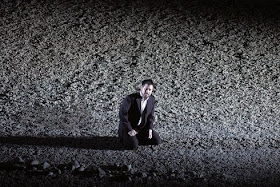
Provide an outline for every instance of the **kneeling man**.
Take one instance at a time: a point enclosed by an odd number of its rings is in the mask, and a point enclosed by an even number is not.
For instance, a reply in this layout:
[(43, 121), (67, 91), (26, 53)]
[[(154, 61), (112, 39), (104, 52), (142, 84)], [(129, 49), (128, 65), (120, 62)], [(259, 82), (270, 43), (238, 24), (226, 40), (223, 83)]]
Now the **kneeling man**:
[(137, 149), (138, 145), (158, 145), (162, 142), (157, 132), (153, 131), (154, 123), (154, 113), (155, 99), (152, 93), (154, 86), (154, 84), (152, 80), (149, 79), (142, 81), (141, 92), (128, 95), (123, 101), (120, 107), (119, 116), (120, 120), (118, 133), (120, 140), (122, 144), (125, 149)]

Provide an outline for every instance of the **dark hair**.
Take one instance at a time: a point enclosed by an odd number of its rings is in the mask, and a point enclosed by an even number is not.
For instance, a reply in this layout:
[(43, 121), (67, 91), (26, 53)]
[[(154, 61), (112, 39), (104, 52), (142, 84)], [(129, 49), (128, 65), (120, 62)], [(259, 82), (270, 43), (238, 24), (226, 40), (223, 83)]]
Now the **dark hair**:
[(142, 86), (146, 85), (144, 84), (153, 85), (154, 87), (154, 84), (152, 80), (150, 79), (146, 79), (148, 80), (143, 80), (142, 82)]

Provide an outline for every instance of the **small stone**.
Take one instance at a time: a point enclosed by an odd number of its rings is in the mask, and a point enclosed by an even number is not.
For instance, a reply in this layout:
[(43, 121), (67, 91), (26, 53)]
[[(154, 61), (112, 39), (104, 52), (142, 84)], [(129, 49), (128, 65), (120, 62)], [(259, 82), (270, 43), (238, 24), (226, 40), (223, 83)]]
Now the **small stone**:
[(158, 175), (154, 172), (152, 172), (152, 176), (155, 177)]
[(26, 166), (25, 165), (16, 163), (15, 165), (14, 163), (14, 168), (21, 169), (26, 169)]
[(147, 173), (146, 172), (142, 172), (141, 175), (142, 178), (146, 178), (147, 177)]
[(98, 172), (100, 177), (102, 177), (106, 175), (106, 173), (103, 169), (99, 168), (98, 167)]
[(78, 161), (74, 160), (72, 163), (72, 164), (75, 168), (79, 168), (81, 166)]
[(170, 169), (169, 172), (170, 173), (174, 173), (177, 172), (173, 169)]
[(76, 168), (73, 164), (71, 167), (71, 171), (74, 171)]
[(189, 173), (191, 177), (197, 177), (198, 174), (194, 171), (190, 171)]
[(183, 149), (181, 149), (177, 152), (179, 152), (179, 154), (183, 156), (185, 152)]
[(43, 174), (45, 172), (42, 170), (36, 169), (38, 170), (34, 170), (32, 171), (40, 174)]
[(198, 178), (203, 179), (205, 176), (202, 174), (201, 173), (198, 177)]
[(185, 172), (180, 172), (179, 174), (178, 172), (176, 178), (180, 180), (185, 180), (185, 176), (186, 177), (184, 173)]
[(34, 160), (31, 162), (31, 166), (34, 166), (39, 165), (39, 161), (38, 160)]
[(54, 176), (54, 173), (53, 172), (49, 172), (48, 175), (49, 176)]
[(32, 167), (33, 172), (34, 171), (37, 171), (39, 169), (36, 167)]
[(78, 168), (78, 171), (81, 172), (85, 171), (86, 167), (82, 165), (82, 166)]
[(179, 176), (181, 177), (177, 177), (177, 180), (184, 181), (186, 181), (186, 179), (187, 178), (183, 177)]
[(135, 173), (135, 172), (132, 168), (130, 171), (130, 174), (134, 175)]
[(26, 162), (21, 158), (23, 157), (17, 157), (16, 160), (17, 163), (24, 164)]
[(170, 177), (175, 178), (176, 176), (175, 172), (174, 174), (173, 172), (170, 176)]
[(125, 168), (127, 172), (131, 171), (132, 167), (132, 165), (130, 163), (129, 165), (125, 165)]
[(54, 168), (55, 172), (56, 173), (60, 175), (62, 173), (60, 169), (56, 167)]
[(43, 169), (44, 170), (50, 167), (51, 166), (48, 162), (44, 162), (42, 167)]

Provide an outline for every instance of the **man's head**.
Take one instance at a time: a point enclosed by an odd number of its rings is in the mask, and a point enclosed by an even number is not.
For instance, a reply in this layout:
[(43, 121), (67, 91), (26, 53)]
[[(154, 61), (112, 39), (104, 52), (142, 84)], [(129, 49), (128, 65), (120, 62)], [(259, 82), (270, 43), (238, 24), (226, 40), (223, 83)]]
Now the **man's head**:
[(145, 98), (143, 99), (147, 99), (152, 93), (154, 86), (154, 84), (152, 80), (150, 79), (146, 79), (148, 80), (143, 80), (142, 82), (141, 91), (140, 89), (142, 96), (143, 97)]

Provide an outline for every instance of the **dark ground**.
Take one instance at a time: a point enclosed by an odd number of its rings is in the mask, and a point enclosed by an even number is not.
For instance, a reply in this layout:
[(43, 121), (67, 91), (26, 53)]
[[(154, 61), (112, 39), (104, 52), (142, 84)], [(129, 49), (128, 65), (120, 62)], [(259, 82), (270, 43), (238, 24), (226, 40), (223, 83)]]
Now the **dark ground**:
[[(280, 116), (280, 21), (280, 5), (278, 1), (205, 1), (201, 0), (113, 1), (14, 1), (2, 0), (0, 5), (0, 182), (0, 186), (152, 186), (280, 186), (280, 130), (279, 126)], [(137, 90), (141, 81), (146, 78), (151, 78), (158, 84), (154, 93), (157, 100), (155, 128), (165, 142), (159, 146), (142, 146), (136, 151), (122, 150), (117, 140), (118, 114), (119, 104), (124, 96)], [(73, 161), (79, 162), (82, 166), (72, 169)], [(39, 164), (31, 166), (33, 160), (38, 160)], [(49, 163), (49, 167), (43, 169), (45, 161)], [(15, 161), (20, 156), (23, 160)]]

